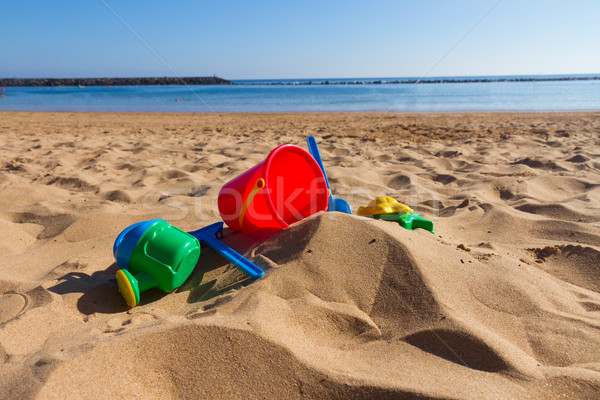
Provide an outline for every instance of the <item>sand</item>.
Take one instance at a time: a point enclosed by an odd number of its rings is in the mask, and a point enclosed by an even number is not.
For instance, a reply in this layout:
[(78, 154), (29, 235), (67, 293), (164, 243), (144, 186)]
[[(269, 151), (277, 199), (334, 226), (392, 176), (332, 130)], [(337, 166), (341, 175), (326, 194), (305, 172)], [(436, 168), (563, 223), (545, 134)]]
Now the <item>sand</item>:
[[(247, 398), (407, 398), (598, 398), (600, 383), (600, 113), (376, 114), (135, 114), (1, 112), (0, 125), (0, 398)], [(316, 135), (335, 196), (347, 199), (354, 210), (377, 196), (389, 194), (435, 222), (435, 233), (405, 230), (395, 223), (336, 213), (318, 213), (279, 232), (236, 233), (226, 228), (224, 241), (266, 270), (264, 278), (253, 282), (210, 250), (204, 248), (198, 265), (184, 285), (168, 295), (155, 289), (142, 293), (142, 304), (130, 310), (117, 293), (112, 245), (119, 232), (133, 222), (159, 217), (189, 231), (220, 220), (215, 202), (221, 185), (263, 160), (273, 147), (286, 142), (305, 146), (307, 135)]]

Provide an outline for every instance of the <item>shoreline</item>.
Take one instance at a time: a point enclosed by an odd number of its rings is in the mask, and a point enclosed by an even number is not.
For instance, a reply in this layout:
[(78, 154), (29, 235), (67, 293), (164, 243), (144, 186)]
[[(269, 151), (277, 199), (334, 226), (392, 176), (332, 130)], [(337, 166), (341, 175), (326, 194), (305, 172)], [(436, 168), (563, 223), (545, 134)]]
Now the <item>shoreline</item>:
[[(4, 121), (0, 125), (0, 134), (12, 129), (43, 135), (47, 130), (76, 131), (80, 134), (111, 132), (102, 129), (119, 125), (124, 133), (142, 133), (149, 135), (168, 133), (218, 135), (275, 137), (279, 135), (306, 137), (310, 134), (343, 138), (375, 139), (385, 141), (404, 140), (414, 142), (462, 139), (470, 137), (485, 138), (495, 140), (511, 135), (534, 136), (548, 136), (557, 132), (590, 131), (590, 120), (600, 120), (600, 111), (509, 112), (505, 111), (490, 112), (434, 113), (350, 112), (197, 113), (107, 112), (34, 111), (0, 111)], [(85, 130), (77, 129), (85, 124), (91, 129)], [(486, 125), (485, 133), (479, 125)], [(60, 126), (53, 127), (58, 121)]]

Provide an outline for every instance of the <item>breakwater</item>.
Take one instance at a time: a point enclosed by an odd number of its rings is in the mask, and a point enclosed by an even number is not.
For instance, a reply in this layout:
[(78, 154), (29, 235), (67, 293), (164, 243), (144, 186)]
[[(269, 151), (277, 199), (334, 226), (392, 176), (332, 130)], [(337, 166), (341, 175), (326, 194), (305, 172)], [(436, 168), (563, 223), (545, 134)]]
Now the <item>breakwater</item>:
[(436, 78), (406, 79), (377, 79), (355, 80), (350, 79), (318, 80), (284, 81), (279, 80), (271, 81), (263, 80), (255, 82), (250, 81), (238, 82), (233, 82), (233, 84), (240, 85), (273, 85), (277, 86), (304, 85), (366, 85), (389, 84), (448, 84), (453, 83), (457, 84), (472, 83), (488, 83), (511, 82), (541, 82), (564, 81), (585, 81), (600, 80), (600, 76), (570, 77), (545, 77), (507, 77), (475, 78)]
[(0, 79), (0, 86), (11, 87), (48, 87), (71, 86), (136, 86), (159, 85), (227, 85), (232, 84), (232, 82), (215, 76), (216, 77), (184, 77), (180, 78), (174, 77), (150, 77), (128, 78), (16, 78)]

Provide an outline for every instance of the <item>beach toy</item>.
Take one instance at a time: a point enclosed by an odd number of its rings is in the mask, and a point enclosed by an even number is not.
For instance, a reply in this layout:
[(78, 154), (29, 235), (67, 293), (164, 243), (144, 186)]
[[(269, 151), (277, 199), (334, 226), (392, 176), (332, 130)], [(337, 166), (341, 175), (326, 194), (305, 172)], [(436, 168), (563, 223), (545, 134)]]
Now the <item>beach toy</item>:
[(118, 265), (121, 269), (117, 271), (116, 276), (119, 291), (128, 305), (133, 307), (140, 303), (140, 292), (156, 287), (161, 290), (167, 292), (174, 290), (185, 282), (195, 267), (200, 255), (200, 243), (204, 243), (214, 250), (254, 279), (261, 277), (264, 273), (261, 269), (219, 241), (213, 235), (223, 236), (222, 228), (223, 222), (217, 223), (193, 232), (187, 233), (161, 219), (154, 219), (133, 224), (121, 232), (115, 241), (113, 248), (113, 253)]
[(388, 196), (378, 197), (367, 205), (359, 207), (357, 214), (363, 216), (370, 216), (376, 219), (397, 222), (404, 228), (410, 230), (421, 228), (434, 233), (433, 228), (433, 222), (423, 218), (417, 213), (409, 207)]
[(205, 244), (220, 255), (230, 262), (236, 267), (253, 279), (258, 279), (264, 275), (264, 271), (253, 263), (248, 260), (235, 251), (218, 240), (218, 236), (223, 237), (223, 222), (219, 222), (189, 233), (189, 234), (197, 239), (201, 244)]
[(161, 219), (155, 219), (149, 221), (139, 222), (128, 227), (117, 237), (113, 247), (113, 253), (118, 265), (121, 269), (117, 271), (116, 276), (119, 291), (129, 306), (133, 307), (140, 303), (140, 292), (156, 287), (165, 292), (171, 291), (180, 286), (189, 276), (197, 263), (200, 253), (200, 244), (196, 238)]
[(331, 190), (325, 171), (324, 167), (317, 144), (316, 140), (314, 136), (308, 136), (308, 144), (310, 153), (316, 161), (321, 169), (325, 178), (326, 183), (329, 190), (328, 211), (336, 211), (351, 214), (351, 209), (349, 204), (346, 200), (339, 198), (334, 199)]
[(239, 231), (250, 231), (263, 228), (274, 229), (282, 229), (319, 211), (327, 211), (329, 194), (326, 181), (322, 171), (313, 157), (303, 149), (291, 144), (284, 144), (274, 149), (264, 161), (225, 184), (220, 191), (218, 197), (218, 206), (221, 217), (230, 228)]

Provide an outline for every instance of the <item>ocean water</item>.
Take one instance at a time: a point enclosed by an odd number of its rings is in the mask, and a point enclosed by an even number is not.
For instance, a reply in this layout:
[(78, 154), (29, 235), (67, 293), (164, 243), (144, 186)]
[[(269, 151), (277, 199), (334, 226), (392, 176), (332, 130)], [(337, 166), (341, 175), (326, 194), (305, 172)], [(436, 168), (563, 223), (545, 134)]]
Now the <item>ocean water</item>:
[[(458, 83), (454, 82), (393, 84), (385, 82), (412, 78), (360, 78), (356, 79), (342, 79), (234, 81), (237, 85), (223, 86), (147, 86), (75, 87), (6, 87), (0, 102), (0, 110), (25, 111), (80, 111), (157, 112), (273, 112), (350, 111), (435, 112), (483, 111), (559, 111), (600, 110), (600, 80), (586, 80), (530, 81), (508, 82), (503, 81)], [(429, 80), (500, 79), (504, 77), (455, 77), (451, 78), (428, 78)], [(352, 82), (370, 82), (380, 80), (382, 84), (338, 84)], [(549, 78), (545, 76), (512, 77), (505, 78)]]

